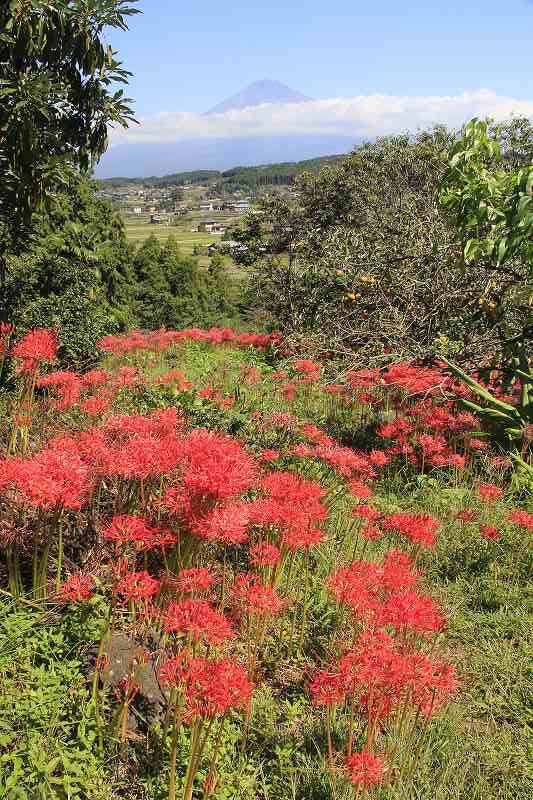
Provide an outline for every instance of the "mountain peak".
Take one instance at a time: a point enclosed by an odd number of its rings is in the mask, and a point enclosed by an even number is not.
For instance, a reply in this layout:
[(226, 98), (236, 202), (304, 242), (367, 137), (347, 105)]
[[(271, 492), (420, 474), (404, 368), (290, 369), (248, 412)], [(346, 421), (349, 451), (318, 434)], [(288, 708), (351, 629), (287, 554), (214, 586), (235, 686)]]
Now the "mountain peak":
[(310, 98), (278, 81), (266, 78), (251, 83), (240, 91), (210, 109), (206, 114), (220, 114), (232, 110), (238, 110), (267, 103), (280, 104), (308, 102)]

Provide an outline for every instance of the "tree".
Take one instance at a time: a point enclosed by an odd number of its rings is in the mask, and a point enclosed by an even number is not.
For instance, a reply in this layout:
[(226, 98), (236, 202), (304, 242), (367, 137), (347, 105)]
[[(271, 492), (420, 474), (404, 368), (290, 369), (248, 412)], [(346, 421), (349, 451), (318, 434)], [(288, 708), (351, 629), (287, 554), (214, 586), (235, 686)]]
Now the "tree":
[(0, 293), (0, 319), (12, 321), (22, 330), (32, 327), (57, 327), (60, 331), (60, 357), (65, 365), (86, 366), (96, 357), (94, 342), (103, 335), (128, 327), (133, 322), (132, 309), (136, 283), (132, 263), (132, 251), (126, 240), (122, 220), (109, 204), (96, 196), (94, 190), (87, 180), (78, 175), (60, 195), (49, 210), (42, 209), (34, 214), (30, 239), (21, 251), (7, 253), (3, 289)]
[(438, 211), (437, 186), (444, 170), (443, 157), (451, 137), (446, 131), (439, 129), (413, 138), (406, 136), (387, 137), (357, 148), (344, 162), (324, 168), (318, 176), (307, 174), (298, 178), (296, 202), (269, 199), (260, 217), (250, 221), (251, 240), (241, 239), (249, 248), (243, 257), (254, 260), (258, 268), (252, 268), (251, 303), (260, 316), (271, 310), (271, 325), (287, 332), (310, 337), (320, 348), (357, 356), (362, 362), (369, 359), (386, 360), (396, 356), (425, 356), (434, 346), (434, 342), (448, 327), (451, 306), (464, 303), (464, 282), (451, 283), (444, 267), (452, 258), (455, 239), (452, 227)]
[[(483, 405), (465, 401), (485, 422), (492, 424), (500, 440), (526, 440), (522, 448), (523, 455), (530, 441), (527, 433), (533, 422), (533, 371), (530, 360), (533, 329), (533, 148), (531, 141), (524, 141), (524, 131), (528, 131), (531, 139), (531, 127), (521, 121), (504, 130), (503, 147), (491, 134), (488, 122), (473, 119), (465, 126), (462, 136), (451, 149), (449, 165), (442, 184), (441, 201), (454, 217), (461, 236), (461, 255), (460, 268), (475, 265), (481, 280), (480, 304), (490, 309), (494, 327), (499, 336), (499, 346), (487, 353), (486, 368), (495, 367), (502, 371), (504, 384), (521, 383), (521, 396), (517, 405), (513, 406), (493, 396), (452, 363), (448, 364), (453, 373), (467, 384)], [(520, 462), (520, 456), (516, 452), (514, 456)], [(522, 465), (531, 470), (522, 460)]]
[(105, 46), (102, 36), (104, 28), (126, 29), (126, 19), (137, 11), (123, 0), (6, 0), (0, 7), (0, 146), (0, 224), (4, 251), (26, 238), (25, 228), (43, 202), (49, 202), (57, 188), (66, 186), (75, 171), (88, 172), (107, 147), (109, 124), (127, 125), (133, 118), (122, 89), (113, 91), (113, 83), (126, 83), (129, 73), (124, 70), (111, 47)]
[[(236, 260), (250, 268), (249, 302), (259, 320), (310, 341), (310, 345), (366, 362), (370, 359), (380, 363), (395, 357), (429, 358), (435, 355), (459, 354), (464, 359), (476, 360), (499, 348), (500, 333), (495, 323), (493, 297), (503, 297), (502, 312), (511, 300), (505, 292), (505, 272), (494, 272), (489, 303), (484, 303), (478, 263), (462, 260), (462, 242), (455, 215), (441, 205), (440, 190), (457, 134), (438, 127), (415, 136), (386, 137), (358, 148), (340, 164), (328, 166), (317, 175), (304, 175), (297, 181), (295, 202), (271, 198), (261, 204), (262, 215), (249, 217), (240, 234), (235, 236), (247, 249), (236, 253)], [(523, 131), (501, 125), (492, 137), (508, 135), (507, 160), (503, 163), (508, 176), (516, 153), (524, 151)]]
[(511, 151), (513, 157), (505, 159), (502, 145), (491, 136), (488, 122), (474, 119), (465, 126), (462, 136), (451, 149), (449, 164), (442, 183), (440, 198), (443, 205), (453, 216), (459, 231), (461, 246), (460, 269), (475, 268), (482, 280), (478, 303), (489, 311), (499, 338), (498, 346), (492, 355), (499, 361), (519, 357), (533, 337), (533, 163), (525, 164), (526, 149), (517, 156), (515, 124), (503, 139), (507, 154)]

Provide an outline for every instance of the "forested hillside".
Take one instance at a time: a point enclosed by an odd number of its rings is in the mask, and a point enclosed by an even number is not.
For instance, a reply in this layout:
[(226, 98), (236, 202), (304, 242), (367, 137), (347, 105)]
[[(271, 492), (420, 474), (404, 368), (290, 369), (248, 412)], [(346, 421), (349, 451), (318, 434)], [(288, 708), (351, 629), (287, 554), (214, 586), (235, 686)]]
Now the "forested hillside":
[(117, 177), (99, 180), (98, 184), (105, 187), (130, 186), (160, 187), (179, 186), (186, 184), (215, 184), (217, 188), (226, 189), (230, 192), (235, 186), (252, 188), (279, 185), (292, 185), (296, 177), (306, 171), (316, 175), (323, 166), (343, 160), (346, 156), (340, 155), (334, 155), (296, 162), (289, 162), (247, 167), (237, 167), (223, 172), (200, 170), (170, 174), (158, 177), (134, 178), (125, 178)]

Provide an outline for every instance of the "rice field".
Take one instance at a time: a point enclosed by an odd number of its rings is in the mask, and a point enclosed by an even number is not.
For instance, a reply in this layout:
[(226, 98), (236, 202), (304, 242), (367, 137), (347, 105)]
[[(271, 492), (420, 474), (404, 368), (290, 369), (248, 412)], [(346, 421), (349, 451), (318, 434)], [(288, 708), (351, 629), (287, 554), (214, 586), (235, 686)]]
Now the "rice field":
[(154, 235), (158, 240), (165, 241), (170, 234), (175, 237), (184, 254), (192, 254), (194, 246), (206, 247), (215, 242), (220, 242), (221, 238), (220, 236), (199, 232), (192, 232), (183, 228), (182, 226), (168, 225), (153, 225), (149, 223), (143, 223), (131, 224), (126, 221), (125, 226), (127, 240), (134, 244), (139, 244), (151, 235)]

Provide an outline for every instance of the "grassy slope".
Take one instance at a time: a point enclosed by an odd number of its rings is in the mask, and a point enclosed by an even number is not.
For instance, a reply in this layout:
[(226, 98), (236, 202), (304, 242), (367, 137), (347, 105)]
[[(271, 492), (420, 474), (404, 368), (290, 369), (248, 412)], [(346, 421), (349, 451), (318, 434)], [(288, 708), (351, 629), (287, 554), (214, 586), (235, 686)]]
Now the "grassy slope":
[[(475, 505), (471, 482), (412, 475), (408, 472), (393, 474), (377, 482), (375, 503), (381, 510), (418, 509), (436, 513), (445, 522), (437, 549), (424, 559), (428, 582), (451, 611), (445, 645), (462, 676), (461, 696), (448, 712), (432, 723), (427, 747), (423, 751), (413, 785), (397, 783), (375, 796), (386, 800), (527, 800), (533, 789), (528, 773), (528, 746), (527, 731), (530, 696), (531, 635), (524, 544), (514, 529), (506, 529), (502, 539), (492, 543), (480, 539), (476, 525), (461, 526), (450, 518), (451, 511)], [(71, 615), (59, 625), (53, 615), (43, 617), (30, 610), (15, 611), (5, 606), (1, 669), (4, 690), (0, 704), (0, 734), (8, 755), (0, 757), (0, 775), (18, 763), (19, 775), (5, 796), (17, 800), (64, 797), (162, 798), (159, 769), (143, 763), (141, 742), (135, 778), (124, 778), (116, 764), (94, 751), (80, 642), (97, 638), (90, 622)], [(311, 712), (305, 688), (279, 689), (305, 671), (306, 657), (284, 651), (288, 631), (281, 630), (272, 645), (272, 668), (280, 694), (276, 705), (266, 690), (258, 694), (249, 750), (245, 760), (234, 748), (231, 729), (224, 743), (219, 798), (256, 798), (260, 800), (328, 800), (334, 796), (315, 743), (323, 747), (323, 732), (317, 712)], [(267, 376), (270, 369), (258, 355), (190, 345), (178, 362), (197, 385), (213, 383), (231, 392), (239, 385), (239, 398), (231, 411), (223, 413), (206, 402), (193, 404), (191, 411), (196, 424), (218, 426), (245, 434), (251, 411), (287, 410), (287, 404), (266, 387), (243, 385), (240, 363), (256, 364)], [(329, 524), (329, 539), (317, 564), (310, 620), (312, 647), (318, 646), (324, 633), (325, 575), (354, 545), (354, 525), (341, 498), (334, 508)], [(323, 394), (297, 399), (290, 412), (330, 427), (337, 436), (354, 432), (354, 422)], [(43, 776), (53, 759), (64, 759), (63, 773), (74, 788), (69, 796)], [(333, 487), (340, 483), (330, 470), (308, 467), (308, 477), (317, 477)], [(20, 634), (28, 625), (34, 625), (34, 636)], [(380, 546), (371, 546), (364, 556), (377, 555)], [(346, 797), (339, 787), (335, 800)], [(277, 444), (263, 440), (261, 447)]]

